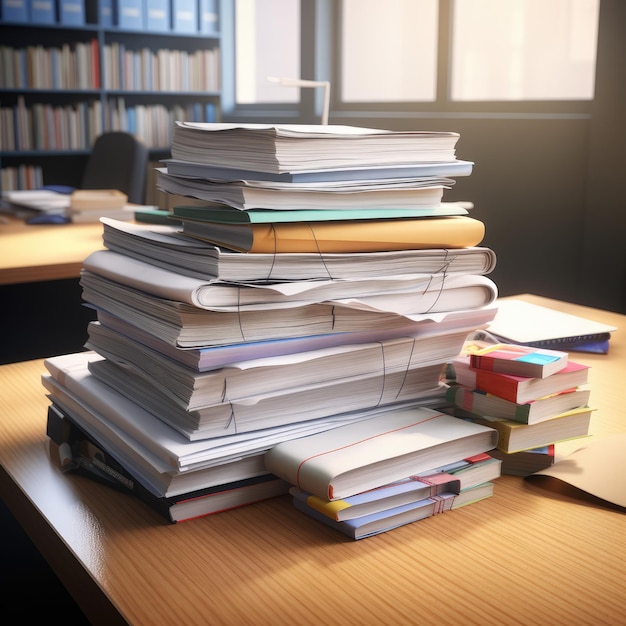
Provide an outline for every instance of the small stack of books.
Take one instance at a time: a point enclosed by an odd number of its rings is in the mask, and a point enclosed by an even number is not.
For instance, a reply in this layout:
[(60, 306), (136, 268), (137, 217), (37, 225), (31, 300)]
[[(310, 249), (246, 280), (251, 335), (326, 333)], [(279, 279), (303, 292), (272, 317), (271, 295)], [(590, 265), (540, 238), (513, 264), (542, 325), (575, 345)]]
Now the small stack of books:
[[(84, 300), (97, 311), (97, 321), (88, 324), (88, 351), (48, 358), (42, 382), (56, 410), (49, 415), (50, 436), (59, 445), (61, 465), (69, 469), (93, 469), (142, 487), (143, 498), (176, 522), (287, 492), (289, 484), (264, 465), (265, 454), (278, 444), (376, 418), (390, 420), (399, 413), (445, 404), (442, 370), (460, 352), (468, 333), (487, 326), (495, 314), (496, 285), (486, 276), (496, 264), (492, 250), (478, 246), (485, 228), (461, 206), (439, 203), (444, 184), (435, 184), (431, 177), (472, 169), (454, 158), (455, 133), (405, 133), (323, 126), (296, 128), (188, 124), (176, 126), (173, 153), (182, 191), (194, 197), (197, 182), (213, 193), (227, 188), (229, 195), (215, 197), (216, 206), (180, 209), (172, 225), (139, 225), (103, 218), (105, 250), (94, 252), (84, 261), (81, 282)], [(262, 209), (239, 204), (252, 189), (264, 192)], [(473, 449), (423, 468), (428, 469), (475, 454)], [(248, 168), (244, 182), (223, 168)], [(186, 223), (202, 224), (203, 234), (187, 232)], [(420, 472), (410, 465), (391, 481)], [(378, 199), (374, 209), (365, 202), (372, 192)], [(237, 231), (236, 244), (221, 235)], [(289, 236), (282, 235), (284, 224), (294, 225)], [(434, 194), (424, 205), (423, 188)], [(316, 202), (301, 214), (300, 203)], [(300, 176), (314, 179), (301, 185)]]
[(327, 432), (279, 444), (266, 454), (266, 465), (271, 472), (293, 485), (290, 490), (295, 507), (309, 516), (357, 540), (379, 534), (401, 526), (485, 499), (493, 494), (493, 480), (499, 477), (501, 462), (484, 453), (495, 445), (497, 434), (493, 429), (461, 420), (427, 408), (417, 408), (363, 421)]
[(590, 390), (583, 387), (588, 381), (588, 366), (571, 361), (567, 352), (509, 344), (497, 344), (458, 356), (453, 362), (457, 382), (446, 391), (446, 399), (454, 405), (454, 414), (481, 424), (488, 425), (500, 432), (497, 447), (492, 454), (503, 461), (502, 470), (504, 474), (527, 475), (554, 463), (554, 444), (565, 440), (587, 436), (593, 409), (588, 406)]

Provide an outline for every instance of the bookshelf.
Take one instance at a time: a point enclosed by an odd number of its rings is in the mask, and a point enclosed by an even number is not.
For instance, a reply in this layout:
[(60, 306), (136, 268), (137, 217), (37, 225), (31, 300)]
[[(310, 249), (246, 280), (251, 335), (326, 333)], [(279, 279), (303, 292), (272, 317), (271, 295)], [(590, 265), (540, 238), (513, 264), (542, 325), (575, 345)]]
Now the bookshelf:
[[(31, 188), (52, 184), (78, 185), (85, 160), (96, 137), (107, 130), (126, 130), (134, 133), (149, 146), (153, 161), (168, 156), (173, 120), (213, 121), (220, 118), (221, 40), (219, 29), (219, 0), (36, 0), (0, 0), (0, 190)], [(35, 11), (50, 6), (50, 13), (35, 24)], [(67, 5), (75, 3), (76, 11), (68, 11)]]

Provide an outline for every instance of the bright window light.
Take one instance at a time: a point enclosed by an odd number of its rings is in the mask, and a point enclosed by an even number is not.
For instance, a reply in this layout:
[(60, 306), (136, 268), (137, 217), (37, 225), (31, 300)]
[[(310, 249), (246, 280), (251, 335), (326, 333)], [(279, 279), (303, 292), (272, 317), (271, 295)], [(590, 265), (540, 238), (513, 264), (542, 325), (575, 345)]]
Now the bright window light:
[(246, 104), (280, 102), (299, 102), (300, 90), (295, 87), (283, 87), (267, 80), (267, 76), (300, 76), (300, 0), (236, 0), (236, 100), (238, 104)]
[(438, 13), (439, 0), (342, 0), (341, 65), (341, 100), (345, 102), (379, 102), (434, 101), (436, 97)]
[(598, 26), (599, 0), (455, 0), (453, 4), (451, 99), (459, 101), (582, 100), (594, 99), (594, 91)]

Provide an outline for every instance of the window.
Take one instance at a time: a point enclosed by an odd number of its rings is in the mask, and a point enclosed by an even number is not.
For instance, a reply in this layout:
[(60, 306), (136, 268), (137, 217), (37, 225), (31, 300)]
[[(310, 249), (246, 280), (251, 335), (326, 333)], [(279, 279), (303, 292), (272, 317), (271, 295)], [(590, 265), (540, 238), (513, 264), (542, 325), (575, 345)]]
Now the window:
[(575, 110), (594, 98), (594, 89), (599, 0), (367, 0), (236, 0), (235, 25), (235, 96), (225, 99), (236, 109), (286, 111), (290, 109), (312, 115), (309, 96), (297, 87), (285, 87), (267, 80), (268, 76), (313, 80), (331, 80), (331, 110), (337, 112), (354, 110), (387, 113), (394, 111), (464, 111), (527, 110), (534, 105), (546, 110)]
[(296, 78), (300, 77), (300, 0), (237, 0), (235, 20), (236, 64), (236, 103), (240, 105), (273, 102), (297, 102), (299, 98), (298, 88), (285, 87), (268, 80), (268, 76)]
[(453, 7), (451, 70), (451, 99), (464, 101), (519, 100), (592, 100), (594, 93), (595, 69), (599, 0), (506, 0), (456, 0)]
[(432, 101), (436, 100), (437, 62), (438, 0), (343, 0), (341, 20), (341, 101), (346, 102), (419, 101)]

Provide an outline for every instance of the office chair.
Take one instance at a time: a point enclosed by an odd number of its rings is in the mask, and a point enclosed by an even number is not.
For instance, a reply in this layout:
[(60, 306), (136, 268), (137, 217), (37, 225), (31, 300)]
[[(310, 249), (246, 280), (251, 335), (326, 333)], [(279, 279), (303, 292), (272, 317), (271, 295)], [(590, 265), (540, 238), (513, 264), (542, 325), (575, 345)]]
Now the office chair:
[(80, 187), (82, 189), (116, 189), (126, 194), (130, 203), (145, 204), (147, 171), (149, 159), (149, 148), (133, 135), (127, 132), (117, 131), (103, 133), (97, 138), (87, 161)]

